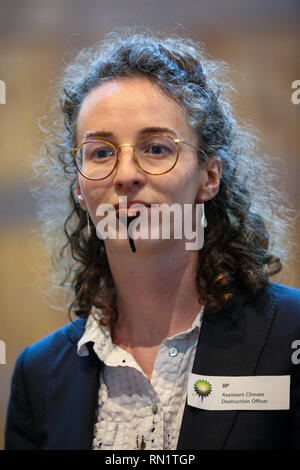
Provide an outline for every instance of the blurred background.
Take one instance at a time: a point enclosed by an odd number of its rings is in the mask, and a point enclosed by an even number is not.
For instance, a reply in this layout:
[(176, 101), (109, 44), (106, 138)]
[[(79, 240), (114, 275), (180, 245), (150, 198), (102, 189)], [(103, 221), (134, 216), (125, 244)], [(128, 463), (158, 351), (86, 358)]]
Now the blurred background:
[[(39, 152), (43, 137), (38, 126), (38, 119), (47, 113), (54, 97), (53, 86), (58, 74), (71, 54), (94, 43), (99, 37), (118, 26), (146, 25), (155, 30), (189, 36), (204, 43), (213, 58), (227, 61), (237, 73), (232, 74), (233, 83), (240, 95), (236, 98), (238, 113), (244, 119), (253, 123), (260, 133), (262, 151), (274, 156), (274, 165), (287, 170), (279, 189), (286, 191), (292, 207), (299, 212), (300, 206), (299, 171), (300, 135), (299, 130), (300, 104), (292, 104), (292, 81), (300, 80), (299, 28), (300, 20), (300, 2), (296, 0), (206, 0), (84, 0), (0, 0), (0, 79), (6, 84), (6, 101), (0, 99), (0, 221), (1, 225), (0, 238), (1, 253), (0, 276), (0, 340), (6, 344), (5, 364), (0, 363), (0, 449), (3, 448), (4, 427), (11, 377), (16, 358), (25, 347), (68, 322), (67, 313), (63, 300), (55, 299), (49, 304), (47, 275), (52, 271), (51, 261), (38, 234), (39, 225), (35, 213), (35, 202), (30, 193), (31, 157)], [(292, 258), (288, 267), (270, 279), (300, 289), (300, 258)], [(298, 217), (295, 236), (299, 241), (300, 225)], [(61, 303), (61, 311), (53, 307)]]

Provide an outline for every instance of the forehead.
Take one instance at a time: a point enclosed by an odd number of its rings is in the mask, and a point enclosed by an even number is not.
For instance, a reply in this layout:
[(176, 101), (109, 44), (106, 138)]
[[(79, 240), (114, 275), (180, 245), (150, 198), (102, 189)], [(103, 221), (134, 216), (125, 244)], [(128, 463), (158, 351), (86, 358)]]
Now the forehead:
[(150, 127), (167, 127), (172, 129), (178, 136), (193, 139), (195, 132), (188, 124), (186, 109), (162, 92), (160, 87), (147, 78), (135, 77), (112, 80), (98, 86), (90, 91), (83, 101), (79, 113), (77, 123), (77, 142), (81, 141), (85, 133), (90, 132), (103, 131), (115, 133), (116, 137), (125, 138), (134, 138), (138, 133), (139, 129)]

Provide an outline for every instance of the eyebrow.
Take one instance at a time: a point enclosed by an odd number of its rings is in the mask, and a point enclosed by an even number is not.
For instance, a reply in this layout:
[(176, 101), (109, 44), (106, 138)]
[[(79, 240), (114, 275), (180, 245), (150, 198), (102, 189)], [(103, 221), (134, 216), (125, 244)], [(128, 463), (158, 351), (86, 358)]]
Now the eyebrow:
[[(177, 137), (176, 133), (172, 129), (165, 127), (148, 127), (141, 129), (137, 134), (137, 139), (141, 138), (144, 136), (158, 133), (169, 134), (173, 136)], [(83, 137), (83, 141), (87, 139), (92, 137), (95, 138), (108, 138), (112, 139), (116, 137), (114, 133), (110, 132), (102, 131), (91, 131), (93, 132), (89, 132), (85, 133)]]

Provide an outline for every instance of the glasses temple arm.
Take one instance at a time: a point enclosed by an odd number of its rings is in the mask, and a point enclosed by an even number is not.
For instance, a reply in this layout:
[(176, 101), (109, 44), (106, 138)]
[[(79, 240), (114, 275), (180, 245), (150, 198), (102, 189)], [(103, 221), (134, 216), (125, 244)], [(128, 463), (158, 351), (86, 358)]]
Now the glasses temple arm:
[(190, 146), (196, 150), (198, 152), (200, 152), (201, 156), (202, 154), (204, 159), (208, 158), (207, 157), (207, 154), (201, 149), (200, 149), (189, 142), (182, 138), (178, 139), (173, 139), (177, 142), (181, 142), (186, 144)]

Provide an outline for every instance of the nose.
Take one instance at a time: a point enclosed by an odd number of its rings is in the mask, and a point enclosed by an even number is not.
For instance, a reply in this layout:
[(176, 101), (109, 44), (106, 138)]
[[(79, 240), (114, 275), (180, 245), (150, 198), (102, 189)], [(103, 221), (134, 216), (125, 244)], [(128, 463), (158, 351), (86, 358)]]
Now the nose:
[(116, 169), (114, 181), (115, 190), (120, 193), (127, 193), (132, 191), (141, 187), (145, 184), (146, 175), (138, 166), (135, 160), (134, 155), (134, 146), (131, 144), (122, 144), (118, 146), (119, 155), (118, 162)]

